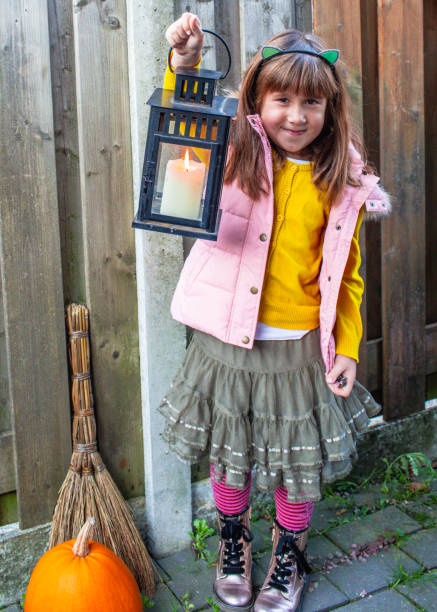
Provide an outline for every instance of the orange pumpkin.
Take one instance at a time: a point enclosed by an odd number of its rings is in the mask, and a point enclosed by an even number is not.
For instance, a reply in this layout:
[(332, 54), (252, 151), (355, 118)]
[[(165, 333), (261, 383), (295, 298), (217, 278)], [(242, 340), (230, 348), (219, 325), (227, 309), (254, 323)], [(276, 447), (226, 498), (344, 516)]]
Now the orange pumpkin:
[(24, 608), (26, 612), (142, 612), (142, 600), (136, 581), (125, 563), (109, 549), (100, 543), (88, 540), (94, 521), (89, 518), (80, 531), (77, 538), (57, 545), (45, 553), (37, 563), (31, 575), (26, 594)]

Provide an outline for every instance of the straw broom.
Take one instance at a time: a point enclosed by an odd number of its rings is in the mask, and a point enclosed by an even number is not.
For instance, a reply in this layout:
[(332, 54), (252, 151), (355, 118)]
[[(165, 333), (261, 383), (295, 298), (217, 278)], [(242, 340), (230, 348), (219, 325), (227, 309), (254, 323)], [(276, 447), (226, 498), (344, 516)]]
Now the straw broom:
[(97, 449), (96, 423), (94, 413), (90, 374), (90, 355), (88, 313), (86, 306), (72, 304), (67, 307), (67, 324), (69, 336), (69, 353), (72, 375), (73, 426), (72, 430), (73, 450), (69, 470), (59, 492), (58, 502), (55, 509), (49, 541), (50, 548), (62, 542), (74, 538), (88, 517), (95, 517), (94, 539), (108, 547), (124, 561), (135, 577), (141, 590), (149, 596), (153, 596), (155, 584), (153, 566), (145, 545), (134, 523), (131, 510), (123, 498), (105, 466)]

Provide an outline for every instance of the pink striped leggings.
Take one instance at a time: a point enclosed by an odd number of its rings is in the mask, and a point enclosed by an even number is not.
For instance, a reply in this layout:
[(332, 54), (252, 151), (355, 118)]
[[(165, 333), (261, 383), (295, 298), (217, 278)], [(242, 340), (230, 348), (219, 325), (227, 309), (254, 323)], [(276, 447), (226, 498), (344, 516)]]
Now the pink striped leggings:
[[(281, 486), (274, 491), (276, 510), (276, 518), (280, 525), (286, 529), (293, 531), (298, 531), (306, 528), (310, 525), (314, 502), (291, 503), (287, 501), (287, 491), (285, 487)], [(249, 504), (249, 500), (251, 483), (251, 475), (249, 474), (248, 482), (244, 489), (237, 489), (226, 485), (226, 475), (218, 484), (214, 479), (214, 467), (211, 463), (210, 471), (213, 494), (216, 506), (223, 514), (228, 515), (241, 513)]]

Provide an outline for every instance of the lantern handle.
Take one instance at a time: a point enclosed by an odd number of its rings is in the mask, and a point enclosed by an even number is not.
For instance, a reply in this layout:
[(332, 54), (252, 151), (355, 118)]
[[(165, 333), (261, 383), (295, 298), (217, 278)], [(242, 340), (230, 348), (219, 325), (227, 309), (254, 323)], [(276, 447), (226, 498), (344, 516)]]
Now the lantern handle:
[[(211, 34), (215, 36), (222, 42), (225, 47), (227, 53), (228, 59), (228, 66), (226, 72), (219, 77), (220, 81), (221, 80), (225, 79), (229, 72), (230, 71), (232, 62), (231, 57), (231, 53), (229, 48), (226, 42), (222, 36), (213, 31), (209, 30), (205, 28), (202, 28), (202, 32)], [(174, 73), (171, 64), (171, 53), (174, 47), (170, 47), (168, 55), (168, 66), (171, 72)]]

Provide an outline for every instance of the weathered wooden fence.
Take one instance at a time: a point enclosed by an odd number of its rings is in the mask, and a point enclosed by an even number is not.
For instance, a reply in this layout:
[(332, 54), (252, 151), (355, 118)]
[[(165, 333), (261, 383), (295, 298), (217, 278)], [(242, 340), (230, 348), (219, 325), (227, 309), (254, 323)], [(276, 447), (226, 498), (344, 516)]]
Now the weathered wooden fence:
[[(151, 497), (160, 484), (147, 475), (147, 464), (157, 447), (159, 435), (153, 425), (153, 410), (141, 411), (139, 347), (143, 327), (149, 326), (149, 344), (165, 337), (164, 345), (142, 357), (150, 376), (167, 382), (173, 367), (164, 366), (175, 352), (166, 346), (175, 329), (168, 314), (168, 293), (159, 293), (159, 283), (174, 283), (182, 245), (173, 238), (141, 237), (152, 249), (144, 252), (144, 265), (159, 270), (152, 281), (147, 275), (136, 278), (134, 234), (130, 227), (138, 181), (138, 151), (144, 142), (145, 124), (135, 134), (133, 116), (145, 117), (144, 100), (138, 100), (134, 91), (142, 76), (129, 79), (140, 50), (133, 29), (141, 6), (145, 29), (161, 28), (184, 9), (198, 13), (203, 24), (227, 37), (233, 51), (233, 67), (225, 86), (235, 88), (252, 54), (269, 36), (286, 27), (312, 28), (327, 40), (328, 46), (340, 48), (349, 68), (348, 80), (355, 119), (364, 132), (371, 158), (381, 175), (383, 184), (393, 195), (394, 213), (381, 224), (368, 223), (362, 233), (363, 274), (368, 279), (363, 311), (366, 341), (362, 343), (359, 379), (381, 395), (387, 421), (423, 409), (427, 382), (437, 370), (437, 209), (431, 205), (436, 199), (437, 116), (433, 91), (436, 81), (437, 3), (420, 0), (312, 0), (239, 0), (156, 1), (84, 0), (9, 0), (0, 4), (1, 93), (0, 212), (3, 311), (0, 308), (0, 524), (19, 519), (22, 528), (48, 521), (70, 456), (70, 413), (63, 308), (70, 301), (86, 302), (91, 312), (93, 376), (100, 447), (106, 463), (126, 497), (144, 495), (144, 481)], [(163, 70), (165, 46), (147, 49), (151, 71)], [(222, 62), (221, 50), (206, 40), (204, 66)], [(137, 279), (147, 315), (138, 322), (136, 286)], [(155, 403), (153, 384), (143, 382), (143, 399)]]

